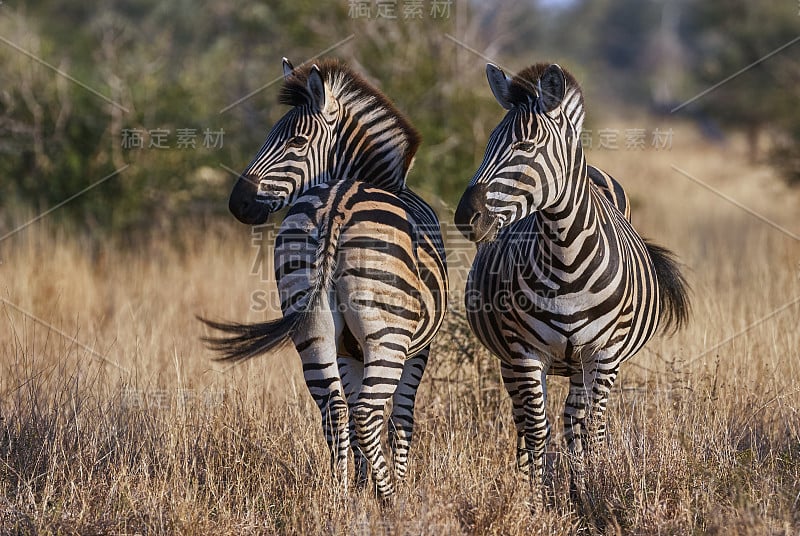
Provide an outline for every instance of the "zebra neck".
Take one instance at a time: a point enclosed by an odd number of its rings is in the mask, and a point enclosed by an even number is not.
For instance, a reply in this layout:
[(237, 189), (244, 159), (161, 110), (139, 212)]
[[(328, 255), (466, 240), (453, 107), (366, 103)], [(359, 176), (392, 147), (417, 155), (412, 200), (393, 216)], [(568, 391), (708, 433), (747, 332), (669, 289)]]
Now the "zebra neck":
[(385, 190), (395, 193), (404, 189), (407, 174), (419, 141), (410, 139), (407, 129), (390, 110), (381, 107), (369, 106), (372, 101), (368, 101), (360, 108), (351, 104), (348, 118), (344, 121), (339, 134), (339, 142), (335, 150), (336, 166), (331, 180), (351, 180), (368, 183)]
[(378, 151), (374, 153), (368, 152), (353, 154), (345, 148), (338, 155), (339, 166), (332, 177), (333, 181), (342, 180), (349, 180), (368, 183), (384, 190), (396, 193), (405, 188), (407, 171), (404, 165), (404, 155)]
[(552, 207), (537, 213), (537, 229), (536, 227), (538, 251), (535, 255), (544, 254), (548, 255), (555, 260), (570, 264), (589, 241), (597, 241), (599, 234), (597, 208), (593, 199), (586, 166), (584, 162), (580, 169), (578, 177), (569, 181), (568, 188), (559, 203)]

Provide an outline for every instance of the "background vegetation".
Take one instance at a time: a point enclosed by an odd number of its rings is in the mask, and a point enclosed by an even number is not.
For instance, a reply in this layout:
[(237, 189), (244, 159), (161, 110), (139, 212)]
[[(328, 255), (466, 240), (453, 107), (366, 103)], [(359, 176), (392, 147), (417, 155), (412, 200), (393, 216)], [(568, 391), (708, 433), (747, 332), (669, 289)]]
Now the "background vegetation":
[[(347, 41), (329, 52), (346, 60), (389, 94), (422, 132), (425, 142), (409, 182), (451, 203), (456, 200), (484, 148), (486, 131), (497, 122), (500, 111), (486, 90), (481, 53), (514, 71), (536, 61), (558, 61), (575, 71), (585, 87), (589, 105), (589, 128), (603, 126), (607, 117), (642, 112), (692, 118), (721, 143), (736, 129), (748, 131), (754, 157), (777, 167), (788, 181), (800, 180), (795, 150), (800, 122), (795, 90), (800, 77), (796, 49), (791, 46), (702, 98), (669, 114), (685, 101), (800, 35), (798, 8), (790, 0), (709, 2), (691, 0), (643, 2), (632, 0), (510, 2), (499, 8), (483, 2), (415, 2), (382, 2), (394, 7), (392, 20), (375, 2), (345, 1), (324, 4), (305, 0), (264, 4), (232, 1), (106, 2), (101, 9), (86, 3), (42, 1), (0, 8), (0, 84), (0, 203), (8, 226), (11, 209), (22, 205), (40, 211), (56, 204), (128, 164), (129, 168), (66, 205), (53, 217), (98, 232), (139, 232), (222, 210), (232, 177), (222, 166), (241, 171), (260, 146), (270, 125), (286, 110), (276, 102), (277, 86), (268, 84), (280, 75), (280, 57), (287, 56), (300, 64), (343, 40)], [(143, 149), (124, 147), (132, 130), (143, 133)], [(220, 144), (209, 148), (204, 133), (224, 131)], [(180, 130), (194, 130), (194, 149), (180, 141)], [(151, 147), (153, 131), (167, 131), (162, 148)], [(83, 87), (52, 71), (56, 67), (87, 86)]]
[[(368, 534), (797, 534), (800, 525), (800, 341), (796, 327), (800, 302), (800, 238), (797, 141), (800, 135), (798, 42), (787, 47), (690, 103), (683, 103), (800, 36), (799, 8), (793, 1), (729, 2), (603, 0), (490, 3), (453, 1), (449, 16), (431, 16), (432, 0), (422, 2), (422, 18), (406, 20), (399, 0), (394, 21), (376, 17), (377, 3), (367, 2), (373, 18), (351, 16), (358, 2), (277, 2), (269, 4), (174, 1), (89, 3), (45, 1), (0, 5), (0, 507), (0, 534), (238, 534), (247, 533)], [(196, 314), (245, 321), (265, 318), (253, 305), (254, 293), (273, 290), (268, 248), (226, 213), (226, 200), (234, 178), (259, 148), (271, 124), (286, 110), (276, 100), (281, 55), (297, 64), (344, 40), (331, 54), (343, 58), (389, 94), (425, 136), (409, 182), (435, 204), (446, 226), (454, 309), (437, 341), (421, 391), (409, 482), (401, 487), (395, 504), (382, 510), (369, 494), (339, 495), (329, 484), (324, 439), (294, 351), (257, 359), (230, 369), (216, 365), (202, 346)], [(621, 180), (634, 201), (633, 220), (642, 234), (676, 251), (693, 286), (694, 313), (689, 328), (671, 338), (657, 338), (623, 368), (610, 402), (610, 444), (591, 465), (592, 508), (577, 512), (567, 497), (559, 419), (567, 385), (555, 378), (549, 382), (555, 505), (534, 519), (528, 514), (515, 473), (510, 409), (495, 360), (470, 336), (457, 309), (474, 249), (449, 228), (453, 206), (483, 154), (488, 133), (503, 115), (485, 84), (483, 55), (513, 71), (539, 60), (557, 61), (574, 72), (585, 88), (588, 114), (585, 137), (588, 159)], [(124, 131), (145, 133), (142, 149), (123, 148)], [(168, 130), (165, 149), (149, 148), (148, 131)], [(196, 129), (195, 148), (178, 146), (178, 129)], [(224, 132), (222, 146), (205, 147), (204, 130)], [(73, 82), (41, 62), (59, 69), (90, 89)]]

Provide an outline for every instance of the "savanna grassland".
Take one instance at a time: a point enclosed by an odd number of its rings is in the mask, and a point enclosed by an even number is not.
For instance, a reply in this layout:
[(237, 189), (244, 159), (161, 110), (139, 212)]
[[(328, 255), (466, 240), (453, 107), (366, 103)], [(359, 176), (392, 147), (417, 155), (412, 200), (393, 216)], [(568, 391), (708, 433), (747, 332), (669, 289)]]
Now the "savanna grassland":
[[(136, 243), (100, 245), (70, 234), (43, 219), (0, 243), (0, 534), (552, 534), (597, 533), (654, 534), (794, 534), (800, 532), (800, 291), (800, 192), (789, 190), (767, 168), (752, 164), (742, 142), (718, 146), (702, 140), (689, 123), (659, 124), (674, 131), (671, 150), (591, 150), (587, 158), (620, 179), (633, 199), (633, 220), (640, 233), (677, 252), (692, 288), (693, 312), (688, 328), (670, 337), (658, 337), (623, 368), (609, 404), (609, 445), (590, 461), (588, 489), (592, 507), (578, 512), (570, 504), (559, 428), (566, 385), (562, 378), (550, 379), (549, 412), (553, 426), (554, 505), (535, 517), (530, 516), (515, 474), (510, 403), (500, 383), (498, 363), (471, 337), (457, 309), (471, 246), (450, 239), (454, 307), (435, 345), (420, 392), (409, 480), (401, 486), (393, 504), (382, 508), (368, 493), (343, 494), (330, 485), (327, 454), (317, 412), (304, 385), (297, 356), (293, 351), (258, 358), (232, 368), (212, 361), (199, 338), (206, 334), (194, 315), (245, 321), (276, 315), (253, 310), (253, 292), (274, 288), (260, 274), (261, 254), (246, 227), (226, 221)], [(674, 166), (724, 193), (790, 233), (786, 234), (678, 172)], [(633, 119), (618, 125), (620, 129), (641, 125)], [(441, 211), (443, 221), (452, 221), (452, 212)]]

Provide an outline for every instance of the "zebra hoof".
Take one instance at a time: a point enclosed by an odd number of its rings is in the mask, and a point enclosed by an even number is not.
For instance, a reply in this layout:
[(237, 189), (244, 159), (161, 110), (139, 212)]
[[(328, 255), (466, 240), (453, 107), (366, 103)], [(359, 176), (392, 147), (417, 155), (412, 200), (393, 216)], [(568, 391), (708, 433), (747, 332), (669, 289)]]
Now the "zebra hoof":
[(528, 486), (529, 493), (525, 503), (531, 514), (536, 515), (541, 513), (547, 508), (551, 506), (547, 486), (542, 484), (532, 484)]
[(526, 505), (529, 511), (532, 516), (536, 516), (544, 511), (545, 507), (545, 503), (541, 493), (535, 493), (531, 495), (530, 500), (526, 501)]
[(354, 480), (354, 489), (359, 492), (363, 492), (367, 487), (368, 481), (369, 480), (365, 477), (356, 476)]
[(595, 505), (591, 495), (587, 490), (584, 480), (579, 477), (573, 477), (570, 482), (570, 499), (576, 512), (588, 519), (593, 519), (595, 511)]
[(382, 493), (378, 493), (378, 499), (379, 505), (383, 508), (388, 508), (393, 506), (395, 502), (395, 493), (393, 488), (390, 491)]

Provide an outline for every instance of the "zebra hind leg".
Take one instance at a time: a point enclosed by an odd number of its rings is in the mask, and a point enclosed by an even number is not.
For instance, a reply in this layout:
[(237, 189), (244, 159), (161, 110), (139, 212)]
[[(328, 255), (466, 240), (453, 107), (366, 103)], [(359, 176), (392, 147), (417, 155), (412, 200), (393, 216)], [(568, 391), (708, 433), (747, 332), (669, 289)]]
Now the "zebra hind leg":
[(583, 507), (587, 502), (584, 481), (584, 456), (588, 446), (588, 421), (587, 417), (590, 410), (591, 400), (590, 396), (593, 382), (593, 370), (585, 370), (571, 375), (569, 391), (565, 405), (563, 422), (565, 439), (569, 453), (570, 493), (573, 503)]
[(309, 366), (304, 360), (303, 365), (305, 380), (311, 394), (321, 413), (323, 432), (330, 451), (330, 460), (332, 475), (342, 490), (346, 492), (348, 485), (348, 454), (350, 442), (348, 426), (348, 412), (347, 403), (343, 395), (342, 385), (338, 377), (332, 374), (336, 368), (336, 363), (322, 365), (315, 363)]
[(354, 458), (355, 485), (357, 489), (362, 490), (366, 487), (368, 476), (368, 463), (358, 443), (353, 409), (360, 393), (364, 368), (363, 357), (352, 357), (339, 355), (338, 361), (341, 377), (349, 408), (349, 421), (350, 443)]
[(369, 463), (374, 486), (379, 497), (388, 500), (395, 492), (394, 486), (381, 443), (386, 404), (393, 395), (401, 378), (405, 357), (403, 352), (375, 345), (375, 349), (365, 349), (364, 373), (361, 390), (357, 401), (352, 408), (359, 445)]
[(322, 416), (323, 429), (331, 456), (330, 463), (332, 474), (343, 492), (348, 490), (348, 454), (350, 442), (349, 437), (347, 404), (340, 388), (331, 392), (321, 410)]
[(323, 431), (330, 451), (331, 470), (339, 488), (345, 492), (348, 486), (348, 460), (349, 442), (348, 410), (336, 357), (336, 341), (334, 321), (331, 315), (317, 308), (314, 313), (314, 321), (306, 324), (294, 337), (295, 346), (301, 358), (305, 383), (321, 414)]
[[(618, 365), (607, 371), (600, 370), (594, 365), (571, 376), (569, 392), (564, 410), (564, 434), (570, 454), (570, 493), (574, 502), (586, 508), (591, 508), (591, 501), (586, 488), (586, 464), (597, 447), (604, 443), (606, 431), (605, 414), (608, 398), (618, 372)], [(601, 356), (595, 358), (593, 363), (607, 360)]]
[(427, 347), (418, 354), (410, 358), (405, 362), (398, 387), (393, 396), (393, 406), (388, 430), (389, 442), (393, 455), (393, 462), (395, 478), (397, 482), (403, 481), (407, 475), (409, 451), (413, 433), (414, 419), (414, 408), (417, 391), (427, 364), (430, 347)]

